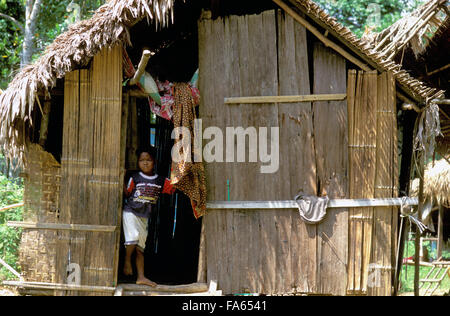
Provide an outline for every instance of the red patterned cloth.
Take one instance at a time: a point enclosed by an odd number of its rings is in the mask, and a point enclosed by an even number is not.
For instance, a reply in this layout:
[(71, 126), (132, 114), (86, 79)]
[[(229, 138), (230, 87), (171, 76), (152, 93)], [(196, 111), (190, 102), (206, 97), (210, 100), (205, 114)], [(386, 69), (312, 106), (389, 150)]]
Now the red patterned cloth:
[[(161, 98), (161, 105), (157, 104), (153, 99), (149, 98), (149, 102), (152, 112), (161, 117), (168, 120), (172, 120), (173, 116), (175, 103), (175, 99), (173, 90), (174, 84), (168, 81), (162, 82), (156, 80), (157, 86), (159, 91), (163, 93), (163, 95)], [(195, 87), (189, 84), (189, 88), (190, 88), (195, 105), (198, 105), (200, 100), (200, 95), (199, 90)]]

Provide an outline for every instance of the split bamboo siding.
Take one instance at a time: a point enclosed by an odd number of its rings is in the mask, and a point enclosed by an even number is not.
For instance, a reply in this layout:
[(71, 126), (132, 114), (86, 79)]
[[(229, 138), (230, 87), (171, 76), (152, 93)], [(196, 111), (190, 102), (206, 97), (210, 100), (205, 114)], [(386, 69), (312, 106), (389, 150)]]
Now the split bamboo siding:
[[(308, 40), (306, 30), (289, 16), (277, 11), (267, 11), (259, 15), (235, 16), (212, 20), (205, 15), (199, 22), (199, 58), (201, 101), (201, 114), (204, 129), (210, 126), (218, 126), (225, 133), (226, 127), (280, 127), (280, 169), (274, 174), (260, 174), (261, 162), (249, 162), (248, 153), (245, 163), (207, 163), (206, 168), (209, 201), (250, 201), (291, 200), (300, 191), (313, 195), (327, 194), (330, 198), (367, 198), (396, 196), (397, 164), (395, 101), (395, 88), (392, 76), (387, 74), (378, 75), (374, 72), (349, 73), (349, 87), (347, 87), (347, 65), (343, 58), (321, 44)], [(270, 294), (306, 293), (342, 295), (349, 294), (390, 294), (396, 214), (393, 209), (387, 208), (331, 209), (320, 225), (308, 225), (301, 221), (296, 210), (210, 210), (205, 217), (203, 230), (200, 279), (218, 280), (218, 286), (225, 293), (253, 292)], [(320, 94), (341, 94), (347, 92), (349, 100), (259, 104), (224, 104), (224, 98), (258, 96), (276, 96)], [(373, 271), (377, 277), (381, 274), (380, 286), (373, 288)]]
[[(121, 46), (110, 49), (104, 49), (94, 57), (91, 69), (76, 70), (66, 75), (65, 82), (63, 147), (62, 160), (61, 214), (59, 220), (60, 224), (91, 225), (115, 227), (114, 231), (100, 231), (103, 229), (93, 229), (89, 231), (79, 231), (75, 229), (59, 232), (57, 256), (58, 264), (58, 283), (70, 282), (85, 286), (113, 286), (116, 279), (118, 255), (116, 249), (120, 236), (121, 204), (121, 189), (123, 185), (123, 175), (121, 161), (121, 150), (122, 98), (122, 65)], [(67, 280), (66, 271), (69, 265), (69, 274), (75, 275), (79, 266), (82, 278)]]
[[(375, 72), (350, 71), (348, 79), (348, 108), (349, 122), (350, 198), (367, 198), (396, 197), (398, 189), (398, 162), (395, 84), (392, 74), (386, 73), (379, 75)], [(391, 295), (392, 276), (394, 264), (394, 252), (396, 248), (397, 210), (391, 207), (376, 207), (372, 208), (351, 209), (350, 213), (348, 289), (349, 294)]]

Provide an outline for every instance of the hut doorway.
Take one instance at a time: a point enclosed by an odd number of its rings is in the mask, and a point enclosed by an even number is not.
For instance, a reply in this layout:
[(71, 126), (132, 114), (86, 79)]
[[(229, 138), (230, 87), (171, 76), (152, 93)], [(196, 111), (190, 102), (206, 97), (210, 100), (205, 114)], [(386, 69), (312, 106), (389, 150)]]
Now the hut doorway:
[[(201, 227), (202, 219), (195, 219), (189, 198), (181, 192), (177, 190), (174, 195), (161, 194), (157, 208), (151, 216), (145, 254), (145, 271), (148, 278), (160, 284), (175, 285), (193, 283), (197, 281), (197, 275)], [(174, 6), (175, 23), (162, 28), (150, 23), (145, 19), (134, 25), (130, 31), (130, 38), (132, 45), (125, 49), (136, 70), (142, 55), (144, 48), (150, 50), (152, 54), (145, 70), (156, 80), (173, 82), (189, 82), (198, 68), (198, 38), (197, 21), (201, 12), (200, 2), (188, 3), (177, 1)], [(127, 170), (136, 169), (137, 164), (136, 149), (145, 143), (157, 147), (156, 171), (160, 176), (168, 177), (171, 165), (171, 150), (173, 146), (171, 135), (173, 128), (172, 122), (157, 116), (151, 112), (147, 96), (134, 96), (131, 92), (124, 103), (128, 109), (127, 140), (125, 166)], [(126, 278), (123, 274), (124, 247), (122, 239), (120, 243), (118, 281), (131, 283), (136, 280)]]
[[(145, 252), (145, 270), (147, 278), (160, 284), (173, 285), (188, 284), (196, 282), (201, 228), (201, 219), (195, 219), (189, 198), (181, 192), (177, 190), (173, 195), (161, 194), (156, 210), (152, 214), (149, 222), (148, 235)], [(126, 159), (126, 168), (125, 183), (136, 167), (137, 158), (135, 153), (137, 148), (143, 144), (149, 144), (157, 148), (155, 172), (163, 177), (170, 177), (171, 157), (171, 150), (173, 146), (171, 135), (173, 128), (173, 123), (157, 116), (150, 111), (148, 100), (144, 98), (129, 97)], [(131, 277), (126, 277), (123, 273), (123, 268), (125, 253), (123, 230), (121, 235), (118, 283), (135, 283), (136, 273)], [(134, 257), (131, 263), (135, 264)], [(137, 267), (133, 266), (135, 273)]]

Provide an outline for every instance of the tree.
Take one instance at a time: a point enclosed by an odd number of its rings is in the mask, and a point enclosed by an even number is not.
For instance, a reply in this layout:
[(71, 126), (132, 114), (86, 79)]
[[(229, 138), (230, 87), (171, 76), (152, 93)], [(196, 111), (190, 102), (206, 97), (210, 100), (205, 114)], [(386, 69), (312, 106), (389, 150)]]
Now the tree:
[(69, 25), (81, 19), (89, 18), (98, 7), (106, 2), (104, 0), (0, 0), (0, 65), (1, 69), (0, 84), (0, 89), (5, 89), (13, 73), (18, 69), (28, 64), (37, 58), (40, 54), (56, 37), (67, 29)]
[(30, 63), (33, 54), (35, 50), (34, 39), (34, 35), (36, 30), (37, 24), (37, 20), (41, 7), (42, 0), (26, 0), (25, 8), (26, 10), (25, 19), (24, 36), (22, 52), (21, 61), (21, 68), (26, 65)]
[(416, 9), (425, 0), (330, 0), (315, 0), (318, 4), (332, 16), (336, 18), (339, 22), (346, 26), (361, 38), (365, 31), (371, 30), (378, 32), (390, 26), (404, 15)]

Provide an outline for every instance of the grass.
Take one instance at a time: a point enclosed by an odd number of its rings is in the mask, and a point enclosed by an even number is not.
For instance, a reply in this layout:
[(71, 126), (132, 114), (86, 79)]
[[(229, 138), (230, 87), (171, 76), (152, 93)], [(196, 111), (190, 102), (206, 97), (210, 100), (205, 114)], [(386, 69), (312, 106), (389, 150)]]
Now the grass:
[[(410, 265), (403, 265), (400, 277), (401, 286), (400, 293), (406, 293), (414, 291), (414, 266)], [(436, 292), (441, 293), (446, 293), (450, 292), (450, 278), (448, 274), (443, 280), (438, 288)], [(405, 245), (405, 253), (404, 257), (406, 258), (414, 256), (414, 241), (408, 241), (407, 245)], [(428, 250), (431, 258), (436, 258), (436, 251), (433, 249), (432, 251), (432, 245), (430, 241), (425, 241), (424, 245)], [(428, 267), (421, 266), (419, 271), (420, 279), (424, 279), (432, 268)], [(450, 258), (450, 251), (447, 249), (443, 251), (443, 258)], [(438, 275), (441, 276), (442, 272)], [(430, 287), (433, 288), (434, 284)]]

